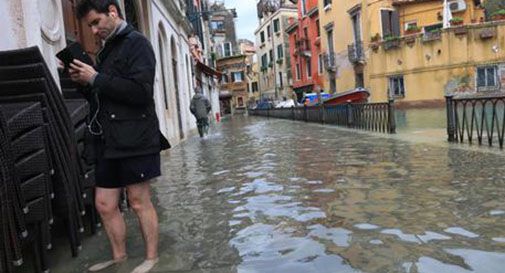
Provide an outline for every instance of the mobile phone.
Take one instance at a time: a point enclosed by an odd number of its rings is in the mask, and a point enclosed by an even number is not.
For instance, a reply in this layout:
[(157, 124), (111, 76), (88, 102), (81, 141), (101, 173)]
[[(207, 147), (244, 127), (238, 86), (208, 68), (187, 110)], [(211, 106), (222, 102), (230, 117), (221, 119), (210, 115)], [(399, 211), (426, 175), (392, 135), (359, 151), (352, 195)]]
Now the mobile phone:
[(70, 66), (70, 62), (71, 64), (74, 59), (77, 59), (89, 65), (93, 65), (93, 63), (91, 59), (88, 54), (87, 54), (79, 43), (73, 43), (68, 46), (56, 54), (56, 55), (64, 64), (67, 70)]

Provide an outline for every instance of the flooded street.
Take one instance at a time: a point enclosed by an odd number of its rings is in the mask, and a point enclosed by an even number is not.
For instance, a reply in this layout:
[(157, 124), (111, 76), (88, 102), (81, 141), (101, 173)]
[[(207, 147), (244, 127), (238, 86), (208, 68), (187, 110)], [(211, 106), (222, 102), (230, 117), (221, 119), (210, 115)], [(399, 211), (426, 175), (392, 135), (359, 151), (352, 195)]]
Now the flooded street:
[[(396, 272), (417, 273), (501, 273), (505, 267), (505, 180), (504, 155), (465, 149), (455, 145), (435, 145), (364, 133), (357, 133), (328, 126), (283, 120), (246, 117), (226, 120), (212, 128), (210, 137), (203, 140), (195, 137), (170, 150), (161, 163), (165, 175), (154, 184), (155, 200), (160, 218), (160, 263), (153, 272), (227, 273), (321, 273), (340, 272), (392, 273)], [(51, 255), (53, 272), (85, 272), (87, 266), (110, 256), (104, 233), (85, 239), (80, 257), (72, 260), (66, 249), (55, 249)], [(131, 213), (127, 213), (129, 233), (128, 246), (130, 258), (127, 263), (104, 272), (128, 272), (143, 259), (143, 242)]]

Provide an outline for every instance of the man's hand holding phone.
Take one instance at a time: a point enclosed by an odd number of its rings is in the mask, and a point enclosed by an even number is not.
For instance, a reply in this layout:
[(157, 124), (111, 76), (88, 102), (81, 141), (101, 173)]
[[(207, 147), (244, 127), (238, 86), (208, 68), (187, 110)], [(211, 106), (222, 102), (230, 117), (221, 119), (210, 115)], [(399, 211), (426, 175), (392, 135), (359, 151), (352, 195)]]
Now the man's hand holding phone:
[(70, 76), (73, 82), (74, 81), (79, 83), (82, 85), (86, 85), (90, 84), (92, 80), (95, 76), (97, 73), (95, 69), (91, 66), (85, 63), (84, 63), (77, 59), (75, 59), (70, 63), (69, 72)]

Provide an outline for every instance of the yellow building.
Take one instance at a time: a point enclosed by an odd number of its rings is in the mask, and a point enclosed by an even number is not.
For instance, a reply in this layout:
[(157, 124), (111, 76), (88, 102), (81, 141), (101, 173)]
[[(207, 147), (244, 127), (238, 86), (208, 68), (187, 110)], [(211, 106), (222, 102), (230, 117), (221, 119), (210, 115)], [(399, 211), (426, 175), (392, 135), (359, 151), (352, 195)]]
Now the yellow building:
[[(502, 21), (492, 22), (484, 22), (484, 10), (472, 0), (448, 0), (454, 21), (451, 27), (443, 28), (443, 1), (427, 0), (387, 0), (370, 2), (362, 0), (346, 1), (319, 0), (322, 49), (325, 54), (325, 90), (343, 92), (361, 85), (371, 92), (370, 102), (378, 102), (394, 98), (398, 104), (410, 105), (433, 104), (442, 102), (446, 93), (474, 91), (492, 91), (500, 88), (503, 80), (505, 85), (505, 66), (500, 63), (505, 57), (505, 25)], [(455, 25), (459, 20), (462, 25)]]

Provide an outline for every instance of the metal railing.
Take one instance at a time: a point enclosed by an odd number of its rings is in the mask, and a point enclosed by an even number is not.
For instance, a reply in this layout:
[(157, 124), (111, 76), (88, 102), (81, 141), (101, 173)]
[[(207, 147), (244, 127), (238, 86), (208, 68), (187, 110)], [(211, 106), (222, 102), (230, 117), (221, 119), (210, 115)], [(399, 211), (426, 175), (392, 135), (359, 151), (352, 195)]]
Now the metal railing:
[(348, 45), (348, 57), (350, 62), (353, 63), (363, 62), (365, 59), (363, 48), (363, 43), (361, 42), (355, 42), (357, 43)]
[(455, 98), (451, 96), (446, 96), (447, 122), (448, 142), (458, 142), (462, 143), (466, 140), (471, 144), (476, 140), (480, 146), (486, 141), (489, 146), (498, 144), (500, 148), (503, 148), (505, 131), (505, 95), (499, 95), (495, 96), (480, 97), (464, 98)]
[(302, 121), (336, 125), (351, 128), (392, 134), (396, 133), (396, 124), (394, 116), (394, 101), (390, 100), (389, 102), (385, 103), (346, 104), (327, 106), (321, 105), (319, 106), (265, 109), (250, 109), (248, 113), (255, 116), (259, 116)]
[(329, 51), (323, 54), (324, 64), (325, 69), (330, 71), (334, 71), (336, 68), (336, 56), (335, 52)]

